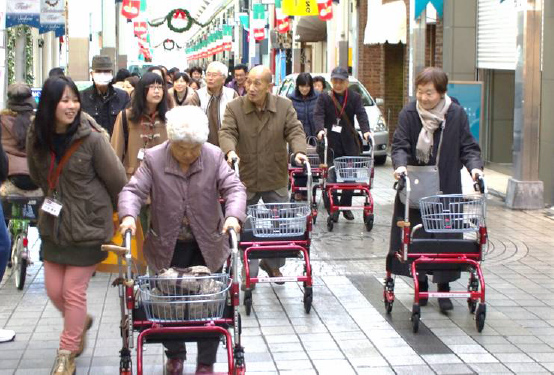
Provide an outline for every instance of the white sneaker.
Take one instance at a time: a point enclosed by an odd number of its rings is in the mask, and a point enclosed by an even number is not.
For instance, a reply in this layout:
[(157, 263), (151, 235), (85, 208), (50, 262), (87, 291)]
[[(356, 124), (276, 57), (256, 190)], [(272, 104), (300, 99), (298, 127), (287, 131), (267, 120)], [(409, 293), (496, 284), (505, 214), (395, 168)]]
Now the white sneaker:
[(15, 337), (15, 331), (11, 330), (0, 329), (0, 343), (13, 341)]

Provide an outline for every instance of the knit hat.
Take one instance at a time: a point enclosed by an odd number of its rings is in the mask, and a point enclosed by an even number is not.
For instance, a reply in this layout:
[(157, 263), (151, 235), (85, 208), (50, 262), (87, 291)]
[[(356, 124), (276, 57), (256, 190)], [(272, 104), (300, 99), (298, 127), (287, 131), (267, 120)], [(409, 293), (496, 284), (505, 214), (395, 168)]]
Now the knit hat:
[(97, 55), (93, 57), (92, 62), (92, 70), (112, 70), (113, 72), (113, 64), (110, 57), (106, 55)]
[(35, 99), (33, 98), (31, 89), (29, 85), (21, 83), (14, 83), (9, 86), (7, 94), (8, 98), (7, 108), (15, 112), (33, 111), (37, 107)]

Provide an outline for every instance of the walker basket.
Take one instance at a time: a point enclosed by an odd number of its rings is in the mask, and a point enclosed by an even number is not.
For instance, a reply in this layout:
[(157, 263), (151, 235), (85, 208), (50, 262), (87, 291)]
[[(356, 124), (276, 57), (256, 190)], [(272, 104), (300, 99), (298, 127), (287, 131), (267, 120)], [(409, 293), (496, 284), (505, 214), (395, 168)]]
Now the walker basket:
[(227, 299), (227, 293), (231, 285), (231, 280), (228, 274), (213, 274), (209, 276), (189, 276), (177, 278), (166, 278), (142, 276), (138, 278), (138, 284), (141, 300), (148, 320), (154, 322), (208, 321), (222, 318)]
[(423, 226), (426, 232), (437, 233), (461, 233), (478, 231), (480, 227), (485, 225), (486, 196), (483, 194), (451, 194), (449, 195), (435, 195), (422, 198), (419, 202)]
[(248, 215), (252, 224), (253, 234), (257, 237), (286, 237), (303, 235), (307, 229), (307, 220), (311, 212), (310, 207), (306, 202), (301, 203), (283, 203), (261, 204), (253, 205), (248, 207)]
[(29, 220), (33, 222), (38, 221), (40, 207), (44, 199), (43, 197), (32, 197), (10, 196), (1, 196), (2, 203), (2, 207), (5, 219), (8, 220), (12, 219), (19, 220)]
[(320, 156), (316, 153), (309, 153), (307, 154), (308, 160), (309, 162), (313, 169), (314, 168), (319, 168), (319, 167), (322, 163), (321, 159), (320, 161)]
[(373, 167), (373, 159), (369, 157), (355, 157), (348, 156), (344, 157), (339, 157), (334, 160), (334, 164), (338, 183), (369, 183), (371, 176), (371, 171)]

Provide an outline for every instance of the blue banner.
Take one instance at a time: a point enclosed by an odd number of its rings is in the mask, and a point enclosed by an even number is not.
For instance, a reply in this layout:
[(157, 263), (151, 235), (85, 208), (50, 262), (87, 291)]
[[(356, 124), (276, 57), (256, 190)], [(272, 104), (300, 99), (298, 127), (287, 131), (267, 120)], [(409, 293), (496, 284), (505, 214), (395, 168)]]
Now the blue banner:
[(471, 133), (476, 140), (479, 141), (480, 127), (481, 116), (483, 108), (482, 107), (482, 94), (483, 90), (482, 86), (482, 82), (458, 82), (456, 83), (449, 83), (447, 91), (449, 96), (458, 100), (460, 104), (464, 109), (467, 114)]
[(442, 18), (443, 14), (444, 4), (443, 5), (443, 0), (415, 0), (415, 6), (414, 19), (417, 19), (425, 9), (426, 8), (428, 3), (430, 3), (433, 5), (437, 12), (438, 16)]
[(27, 25), (38, 28), (40, 25), (40, 0), (7, 0), (6, 7), (6, 28), (21, 25)]

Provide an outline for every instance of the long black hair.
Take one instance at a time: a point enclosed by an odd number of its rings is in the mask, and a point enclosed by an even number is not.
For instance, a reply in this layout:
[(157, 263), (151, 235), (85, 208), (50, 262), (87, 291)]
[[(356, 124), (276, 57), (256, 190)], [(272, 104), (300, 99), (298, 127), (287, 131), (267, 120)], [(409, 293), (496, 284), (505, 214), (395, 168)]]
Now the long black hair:
[(305, 73), (300, 73), (297, 77), (296, 82), (296, 86), (295, 90), (297, 98), (302, 98), (302, 95), (299, 90), (299, 86), (303, 86), (307, 85), (311, 88), (307, 96), (311, 96), (314, 92), (314, 87), (313, 80), (312, 76), (308, 73), (304, 72)]
[[(81, 103), (79, 91), (72, 79), (66, 76), (51, 77), (47, 79), (42, 88), (40, 100), (38, 106), (34, 123), (36, 135), (35, 148), (45, 150), (53, 150), (53, 137), (56, 127), (56, 110), (58, 105), (67, 86), (71, 89), (78, 99), (79, 103)], [(81, 117), (81, 108), (80, 108), (74, 120), (65, 133), (68, 135), (75, 133), (79, 125)]]
[(160, 118), (165, 120), (165, 115), (168, 110), (167, 97), (167, 89), (163, 78), (158, 74), (151, 72), (147, 72), (137, 84), (134, 93), (129, 119), (136, 122), (140, 121), (142, 115), (146, 113), (147, 104), (146, 99), (148, 91), (150, 85), (154, 84), (158, 84), (162, 86), (163, 94), (163, 98), (157, 106), (157, 111)]

